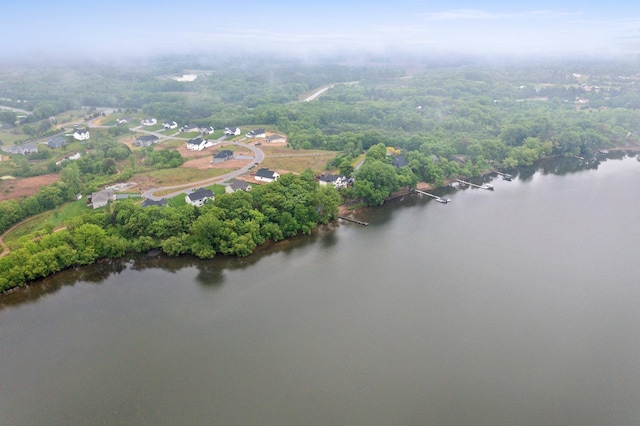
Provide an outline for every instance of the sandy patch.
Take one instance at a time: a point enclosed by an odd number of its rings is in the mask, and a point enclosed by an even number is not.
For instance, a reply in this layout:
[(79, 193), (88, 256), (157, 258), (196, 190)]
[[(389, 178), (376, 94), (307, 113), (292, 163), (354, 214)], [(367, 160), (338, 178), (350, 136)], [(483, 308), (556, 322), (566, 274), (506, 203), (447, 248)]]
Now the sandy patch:
[(35, 195), (42, 186), (48, 185), (58, 181), (60, 177), (58, 174), (49, 174), (34, 177), (0, 180), (0, 200), (13, 199), (18, 199), (21, 197)]

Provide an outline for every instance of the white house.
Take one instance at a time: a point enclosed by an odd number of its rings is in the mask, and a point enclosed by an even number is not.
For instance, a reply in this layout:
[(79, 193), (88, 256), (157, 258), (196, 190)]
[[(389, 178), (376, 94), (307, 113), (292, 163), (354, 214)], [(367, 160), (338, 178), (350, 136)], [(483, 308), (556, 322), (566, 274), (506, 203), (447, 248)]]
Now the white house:
[(224, 130), (224, 134), (228, 136), (231, 135), (237, 136), (241, 134), (241, 130), (238, 128), (232, 128), (226, 127)]
[(213, 134), (214, 132), (214, 127), (212, 126), (201, 126), (203, 127), (199, 127), (199, 131), (205, 134)]
[(141, 124), (144, 126), (152, 126), (156, 124), (157, 122), (158, 121), (154, 118), (146, 118), (141, 121)]
[(254, 129), (246, 134), (247, 137), (252, 138), (263, 138), (267, 135), (266, 134), (264, 129)]
[(168, 121), (163, 123), (163, 126), (165, 130), (176, 129), (178, 126), (176, 122), (174, 121), (168, 122)]
[(321, 186), (325, 186), (331, 184), (336, 188), (346, 187), (348, 182), (348, 178), (343, 175), (338, 175), (325, 174), (318, 176), (317, 180)]
[(260, 168), (256, 173), (254, 177), (257, 180), (265, 182), (271, 182), (277, 180), (280, 175), (276, 172), (270, 170), (266, 168)]
[(187, 148), (192, 151), (201, 151), (206, 147), (207, 141), (201, 138), (193, 138), (195, 139), (190, 139), (187, 143)]
[(90, 138), (90, 134), (88, 129), (75, 129), (73, 134), (73, 138), (77, 140), (84, 141), (89, 139)]
[(214, 194), (211, 190), (204, 188), (200, 188), (186, 195), (185, 198), (186, 203), (200, 208), (203, 204), (209, 200), (214, 200)]

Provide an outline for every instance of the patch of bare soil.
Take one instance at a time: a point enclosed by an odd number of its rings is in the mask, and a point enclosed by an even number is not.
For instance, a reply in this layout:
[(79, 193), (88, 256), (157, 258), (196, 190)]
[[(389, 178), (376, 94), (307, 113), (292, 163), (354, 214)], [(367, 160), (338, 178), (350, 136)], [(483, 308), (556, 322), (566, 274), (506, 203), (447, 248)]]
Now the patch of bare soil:
[(237, 169), (245, 166), (253, 160), (232, 160), (224, 161), (217, 163), (213, 163), (212, 156), (208, 155), (208, 156), (201, 158), (190, 160), (184, 163), (181, 167), (187, 168), (206, 169), (215, 169), (219, 168), (228, 169)]
[(202, 151), (193, 151), (188, 149), (185, 142), (176, 148), (183, 158), (191, 159), (192, 158), (200, 158), (205, 157), (211, 160), (212, 152), (213, 152), (212, 148), (206, 148)]
[(13, 199), (17, 199), (21, 197), (34, 195), (39, 191), (41, 187), (57, 182), (60, 177), (58, 174), (47, 174), (28, 178), (8, 179), (0, 180), (0, 200)]

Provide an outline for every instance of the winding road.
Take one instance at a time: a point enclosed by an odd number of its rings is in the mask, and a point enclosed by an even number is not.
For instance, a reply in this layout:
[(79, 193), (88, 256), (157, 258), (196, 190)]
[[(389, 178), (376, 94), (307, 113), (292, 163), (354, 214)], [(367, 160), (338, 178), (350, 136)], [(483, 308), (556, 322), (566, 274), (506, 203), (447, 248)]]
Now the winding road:
[[(188, 182), (183, 184), (171, 186), (152, 188), (142, 193), (142, 197), (151, 199), (156, 201), (165, 198), (170, 198), (183, 193), (189, 193), (195, 187), (203, 186), (225, 181), (242, 175), (246, 173), (252, 168), (259, 164), (264, 160), (265, 156), (264, 152), (260, 149), (254, 146), (243, 143), (241, 141), (233, 142), (224, 145), (234, 145), (246, 148), (253, 152), (254, 156), (253, 160), (245, 166), (231, 172), (208, 179), (195, 182)], [(177, 191), (159, 196), (154, 195), (154, 193), (174, 189)], [(222, 141), (222, 139), (217, 140)]]

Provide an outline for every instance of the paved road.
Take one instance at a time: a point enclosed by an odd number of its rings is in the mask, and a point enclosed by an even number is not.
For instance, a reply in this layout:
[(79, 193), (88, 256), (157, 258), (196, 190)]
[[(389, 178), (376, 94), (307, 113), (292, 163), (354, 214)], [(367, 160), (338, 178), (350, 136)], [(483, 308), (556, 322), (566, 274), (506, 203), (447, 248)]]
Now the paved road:
[(31, 115), (32, 113), (32, 112), (22, 109), (12, 107), (4, 106), (0, 105), (0, 110), (2, 109), (11, 111), (27, 115)]
[[(265, 156), (264, 152), (255, 146), (242, 143), (245, 138), (238, 140), (240, 141), (228, 143), (228, 145), (236, 145), (244, 147), (253, 152), (254, 156), (254, 160), (240, 169), (209, 179), (193, 182), (187, 182), (179, 185), (151, 188), (145, 191), (141, 194), (143, 198), (148, 198), (156, 201), (165, 198), (170, 198), (182, 193), (189, 193), (193, 188), (210, 185), (214, 183), (223, 182), (247, 173), (254, 165), (259, 164), (263, 161)], [(161, 140), (167, 140), (167, 139), (188, 141), (191, 138), (175, 136), (181, 133), (178, 131), (171, 135), (166, 135), (156, 131), (146, 130), (142, 125), (131, 129), (134, 131), (156, 136)], [(107, 128), (113, 126), (99, 126), (94, 124), (92, 119), (86, 122), (88, 127), (93, 128)], [(172, 189), (176, 189), (176, 191), (160, 196), (154, 195), (154, 193)], [(225, 137), (217, 138), (217, 142), (224, 144)]]
[(335, 85), (331, 85), (326, 87), (325, 87), (315, 92), (315, 93), (303, 100), (303, 102), (310, 102), (315, 99), (323, 93), (334, 86)]
[[(237, 145), (248, 149), (254, 153), (254, 160), (241, 168), (229, 173), (211, 178), (195, 182), (191, 182), (178, 185), (154, 188), (148, 190), (142, 193), (142, 198), (149, 198), (153, 200), (159, 200), (165, 198), (170, 198), (183, 193), (189, 193), (193, 188), (210, 185), (216, 183), (223, 182), (247, 173), (255, 164), (259, 164), (263, 161), (265, 156), (263, 151), (255, 146), (241, 143), (244, 138), (239, 141), (226, 144), (227, 145)], [(154, 193), (161, 191), (171, 190), (176, 188), (176, 191), (165, 195), (159, 196), (154, 195)]]

